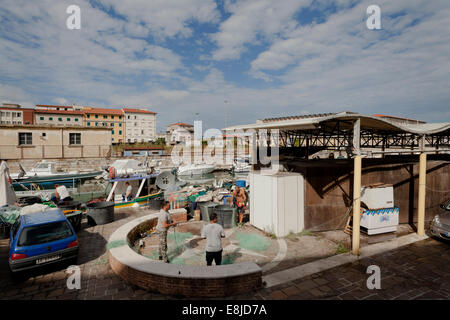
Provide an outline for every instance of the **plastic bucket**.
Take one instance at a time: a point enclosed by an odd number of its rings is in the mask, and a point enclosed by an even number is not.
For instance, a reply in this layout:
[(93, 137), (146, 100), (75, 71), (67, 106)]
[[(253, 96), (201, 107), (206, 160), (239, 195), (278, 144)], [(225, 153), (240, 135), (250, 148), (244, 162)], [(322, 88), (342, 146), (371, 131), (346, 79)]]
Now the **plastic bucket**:
[(236, 182), (236, 186), (240, 187), (241, 188), (245, 188), (246, 186), (246, 181), (244, 180), (237, 180)]
[(78, 201), (74, 201), (70, 200), (68, 201), (64, 201), (64, 203), (56, 205), (63, 211), (68, 210), (80, 210), (81, 206), (81, 202)]
[(98, 225), (106, 224), (114, 221), (114, 202), (101, 201), (103, 202), (98, 202), (87, 204), (87, 214), (88, 220), (92, 225), (92, 222)]
[(209, 217), (210, 215), (213, 211), (216, 206), (218, 206), (218, 204), (213, 202), (206, 202), (204, 203), (198, 203), (198, 204), (200, 208), (201, 216), (203, 221), (208, 221), (209, 223)]
[(217, 214), (218, 224), (222, 225), (223, 228), (231, 228), (235, 226), (235, 220), (237, 212), (236, 208), (225, 205), (219, 205), (214, 208), (214, 212)]

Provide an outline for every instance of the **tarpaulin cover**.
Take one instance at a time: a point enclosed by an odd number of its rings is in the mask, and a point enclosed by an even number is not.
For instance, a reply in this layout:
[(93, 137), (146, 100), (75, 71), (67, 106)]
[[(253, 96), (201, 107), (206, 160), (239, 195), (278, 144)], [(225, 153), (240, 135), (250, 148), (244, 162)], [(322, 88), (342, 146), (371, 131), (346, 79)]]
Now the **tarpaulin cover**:
[(1, 164), (0, 167), (0, 207), (6, 205), (14, 205), (17, 199), (14, 191), (11, 184), (9, 182), (9, 168), (4, 160)]

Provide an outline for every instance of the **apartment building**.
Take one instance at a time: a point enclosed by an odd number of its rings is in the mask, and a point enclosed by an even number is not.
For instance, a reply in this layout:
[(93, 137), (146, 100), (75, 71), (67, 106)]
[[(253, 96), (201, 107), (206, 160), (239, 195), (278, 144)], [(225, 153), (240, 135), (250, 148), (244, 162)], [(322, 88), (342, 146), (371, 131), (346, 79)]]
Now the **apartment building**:
[(0, 109), (0, 124), (9, 124), (20, 125), (24, 124), (28, 125), (33, 124), (34, 120), (34, 109), (24, 108), (17, 104), (3, 103)]
[(156, 140), (156, 113), (150, 111), (146, 109), (137, 109), (123, 108), (122, 110), (124, 115), (125, 123), (126, 130), (125, 141), (130, 143), (137, 142), (147, 142)]
[(112, 129), (112, 134), (111, 138), (113, 143), (120, 143), (125, 141), (125, 134), (124, 115), (121, 109), (98, 108), (88, 107), (83, 107), (84, 119), (84, 125), (87, 127), (101, 127), (108, 128)]
[(166, 129), (166, 145), (175, 145), (179, 143), (183, 143), (188, 144), (192, 143), (194, 134), (194, 126), (186, 123), (179, 122), (177, 123), (169, 124)]
[(50, 108), (48, 109), (35, 109), (34, 114), (34, 123), (37, 125), (48, 125), (53, 126), (57, 125), (76, 126), (83, 126), (83, 112), (81, 111), (70, 109), (67, 110), (63, 109)]

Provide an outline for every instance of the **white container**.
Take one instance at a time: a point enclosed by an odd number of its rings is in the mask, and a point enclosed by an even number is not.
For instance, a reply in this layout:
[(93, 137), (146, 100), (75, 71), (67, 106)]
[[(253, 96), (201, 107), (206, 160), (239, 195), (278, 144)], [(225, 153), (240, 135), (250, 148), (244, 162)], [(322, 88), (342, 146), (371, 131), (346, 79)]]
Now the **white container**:
[(378, 234), (382, 233), (393, 232), (397, 231), (397, 227), (399, 223), (399, 208), (395, 207), (391, 208), (387, 208), (374, 210), (364, 210), (361, 217), (360, 224), (361, 227), (367, 229), (368, 235)]
[(304, 225), (304, 179), (302, 175), (297, 173), (290, 173), (282, 172), (274, 174), (268, 174), (258, 172), (249, 174), (250, 188), (250, 223), (256, 227), (269, 233), (275, 234), (279, 238), (287, 235), (291, 232), (296, 233), (303, 231)]
[(390, 208), (394, 207), (394, 197), (393, 186), (385, 184), (381, 185), (365, 186), (361, 187), (361, 200), (369, 209), (373, 209)]

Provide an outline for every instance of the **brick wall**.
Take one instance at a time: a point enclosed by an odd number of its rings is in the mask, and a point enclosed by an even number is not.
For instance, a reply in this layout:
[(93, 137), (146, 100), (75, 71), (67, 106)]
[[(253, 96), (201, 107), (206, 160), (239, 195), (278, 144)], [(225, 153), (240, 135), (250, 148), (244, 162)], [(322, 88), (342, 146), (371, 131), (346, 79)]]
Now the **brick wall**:
[(136, 285), (143, 289), (169, 295), (193, 297), (200, 298), (211, 297), (223, 297), (241, 294), (260, 289), (262, 285), (262, 272), (251, 273), (235, 277), (229, 277), (210, 279), (186, 278), (181, 278), (167, 277), (143, 272), (124, 265), (119, 261), (109, 252), (109, 258), (111, 269), (125, 281), (130, 284)]

